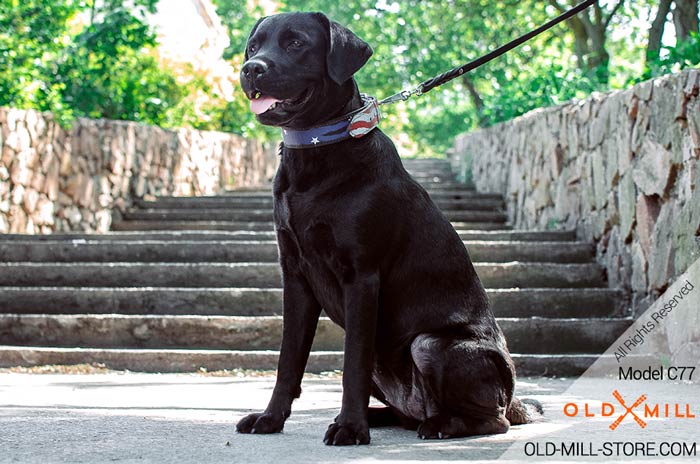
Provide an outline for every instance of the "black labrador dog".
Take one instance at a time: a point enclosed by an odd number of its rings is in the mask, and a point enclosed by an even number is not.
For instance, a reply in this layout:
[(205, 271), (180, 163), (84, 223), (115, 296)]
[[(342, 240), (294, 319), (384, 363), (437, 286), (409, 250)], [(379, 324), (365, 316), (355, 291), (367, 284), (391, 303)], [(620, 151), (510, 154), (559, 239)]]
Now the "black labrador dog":
[[(283, 128), (280, 164), (274, 182), (274, 217), (283, 277), (283, 336), (275, 388), (265, 412), (248, 415), (237, 424), (238, 433), (280, 433), (301, 390), (300, 386), (321, 311), (345, 330), (342, 408), (324, 436), (327, 445), (367, 444), (370, 440), (369, 427), (396, 423), (417, 431), (420, 438), (446, 438), (507, 432), (509, 425), (530, 422), (527, 408), (513, 396), (515, 372), (505, 339), (491, 312), (485, 292), (459, 235), (423, 189), (405, 170), (391, 140), (377, 128), (360, 137), (348, 137), (347, 119), (368, 107), (352, 77), (372, 55), (371, 47), (349, 30), (319, 13), (289, 13), (262, 18), (253, 28), (247, 44), (240, 82), (260, 123)], [(370, 394), (388, 407), (368, 408)]]

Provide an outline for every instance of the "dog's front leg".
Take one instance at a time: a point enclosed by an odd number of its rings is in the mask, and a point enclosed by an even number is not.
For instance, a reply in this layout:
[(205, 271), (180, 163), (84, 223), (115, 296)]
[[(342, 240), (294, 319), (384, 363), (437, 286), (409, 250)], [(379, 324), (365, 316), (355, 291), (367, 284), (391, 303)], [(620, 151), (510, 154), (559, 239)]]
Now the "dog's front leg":
[(303, 276), (289, 271), (283, 263), (284, 286), (283, 333), (276, 384), (266, 411), (245, 416), (237, 425), (237, 431), (241, 433), (272, 433), (281, 432), (285, 421), (291, 413), (291, 403), (301, 394), (301, 382), (310, 351), (321, 310), (320, 306)]
[(331, 445), (369, 444), (370, 438), (367, 414), (371, 387), (371, 375), (373, 367), (378, 306), (379, 279), (376, 274), (359, 277), (355, 283), (344, 289), (345, 323), (345, 340), (342, 407), (340, 413), (329, 427), (324, 439), (324, 444)]

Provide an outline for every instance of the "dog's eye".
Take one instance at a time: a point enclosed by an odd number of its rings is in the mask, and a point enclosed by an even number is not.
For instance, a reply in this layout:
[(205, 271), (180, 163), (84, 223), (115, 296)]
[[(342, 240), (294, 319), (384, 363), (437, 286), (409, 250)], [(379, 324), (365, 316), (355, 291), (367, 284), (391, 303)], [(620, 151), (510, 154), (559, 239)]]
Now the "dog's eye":
[(248, 48), (248, 54), (250, 55), (254, 54), (257, 50), (257, 46), (253, 44), (250, 44)]
[(288, 43), (287, 49), (290, 50), (301, 48), (303, 45), (302, 41), (298, 40), (293, 40)]

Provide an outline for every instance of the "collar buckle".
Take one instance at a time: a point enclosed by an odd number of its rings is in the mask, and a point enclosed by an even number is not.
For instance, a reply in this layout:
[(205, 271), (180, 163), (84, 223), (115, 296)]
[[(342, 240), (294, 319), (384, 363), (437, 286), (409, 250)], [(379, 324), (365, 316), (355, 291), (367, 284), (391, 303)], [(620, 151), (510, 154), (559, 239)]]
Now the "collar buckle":
[(283, 144), (289, 148), (314, 148), (335, 143), (349, 139), (362, 137), (378, 126), (381, 116), (376, 98), (361, 93), (364, 106), (341, 117), (312, 128), (299, 130), (283, 128), (282, 132)]

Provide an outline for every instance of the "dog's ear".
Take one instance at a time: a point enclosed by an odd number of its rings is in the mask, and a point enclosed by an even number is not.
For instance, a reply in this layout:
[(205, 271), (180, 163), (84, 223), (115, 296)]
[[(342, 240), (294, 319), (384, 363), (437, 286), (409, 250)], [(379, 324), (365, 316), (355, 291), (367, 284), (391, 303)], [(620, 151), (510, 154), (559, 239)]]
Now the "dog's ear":
[(260, 18), (253, 27), (247, 39), (244, 54), (244, 61), (246, 61), (249, 59), (248, 48), (248, 44), (251, 38), (252, 37), (263, 20), (267, 18), (266, 16), (261, 18)]
[(327, 33), (327, 44), (328, 48), (326, 57), (327, 71), (332, 80), (338, 84), (342, 84), (352, 77), (368, 60), (371, 56), (373, 52), (370, 46), (347, 28), (328, 18), (322, 13), (314, 13), (315, 17), (324, 27)]

